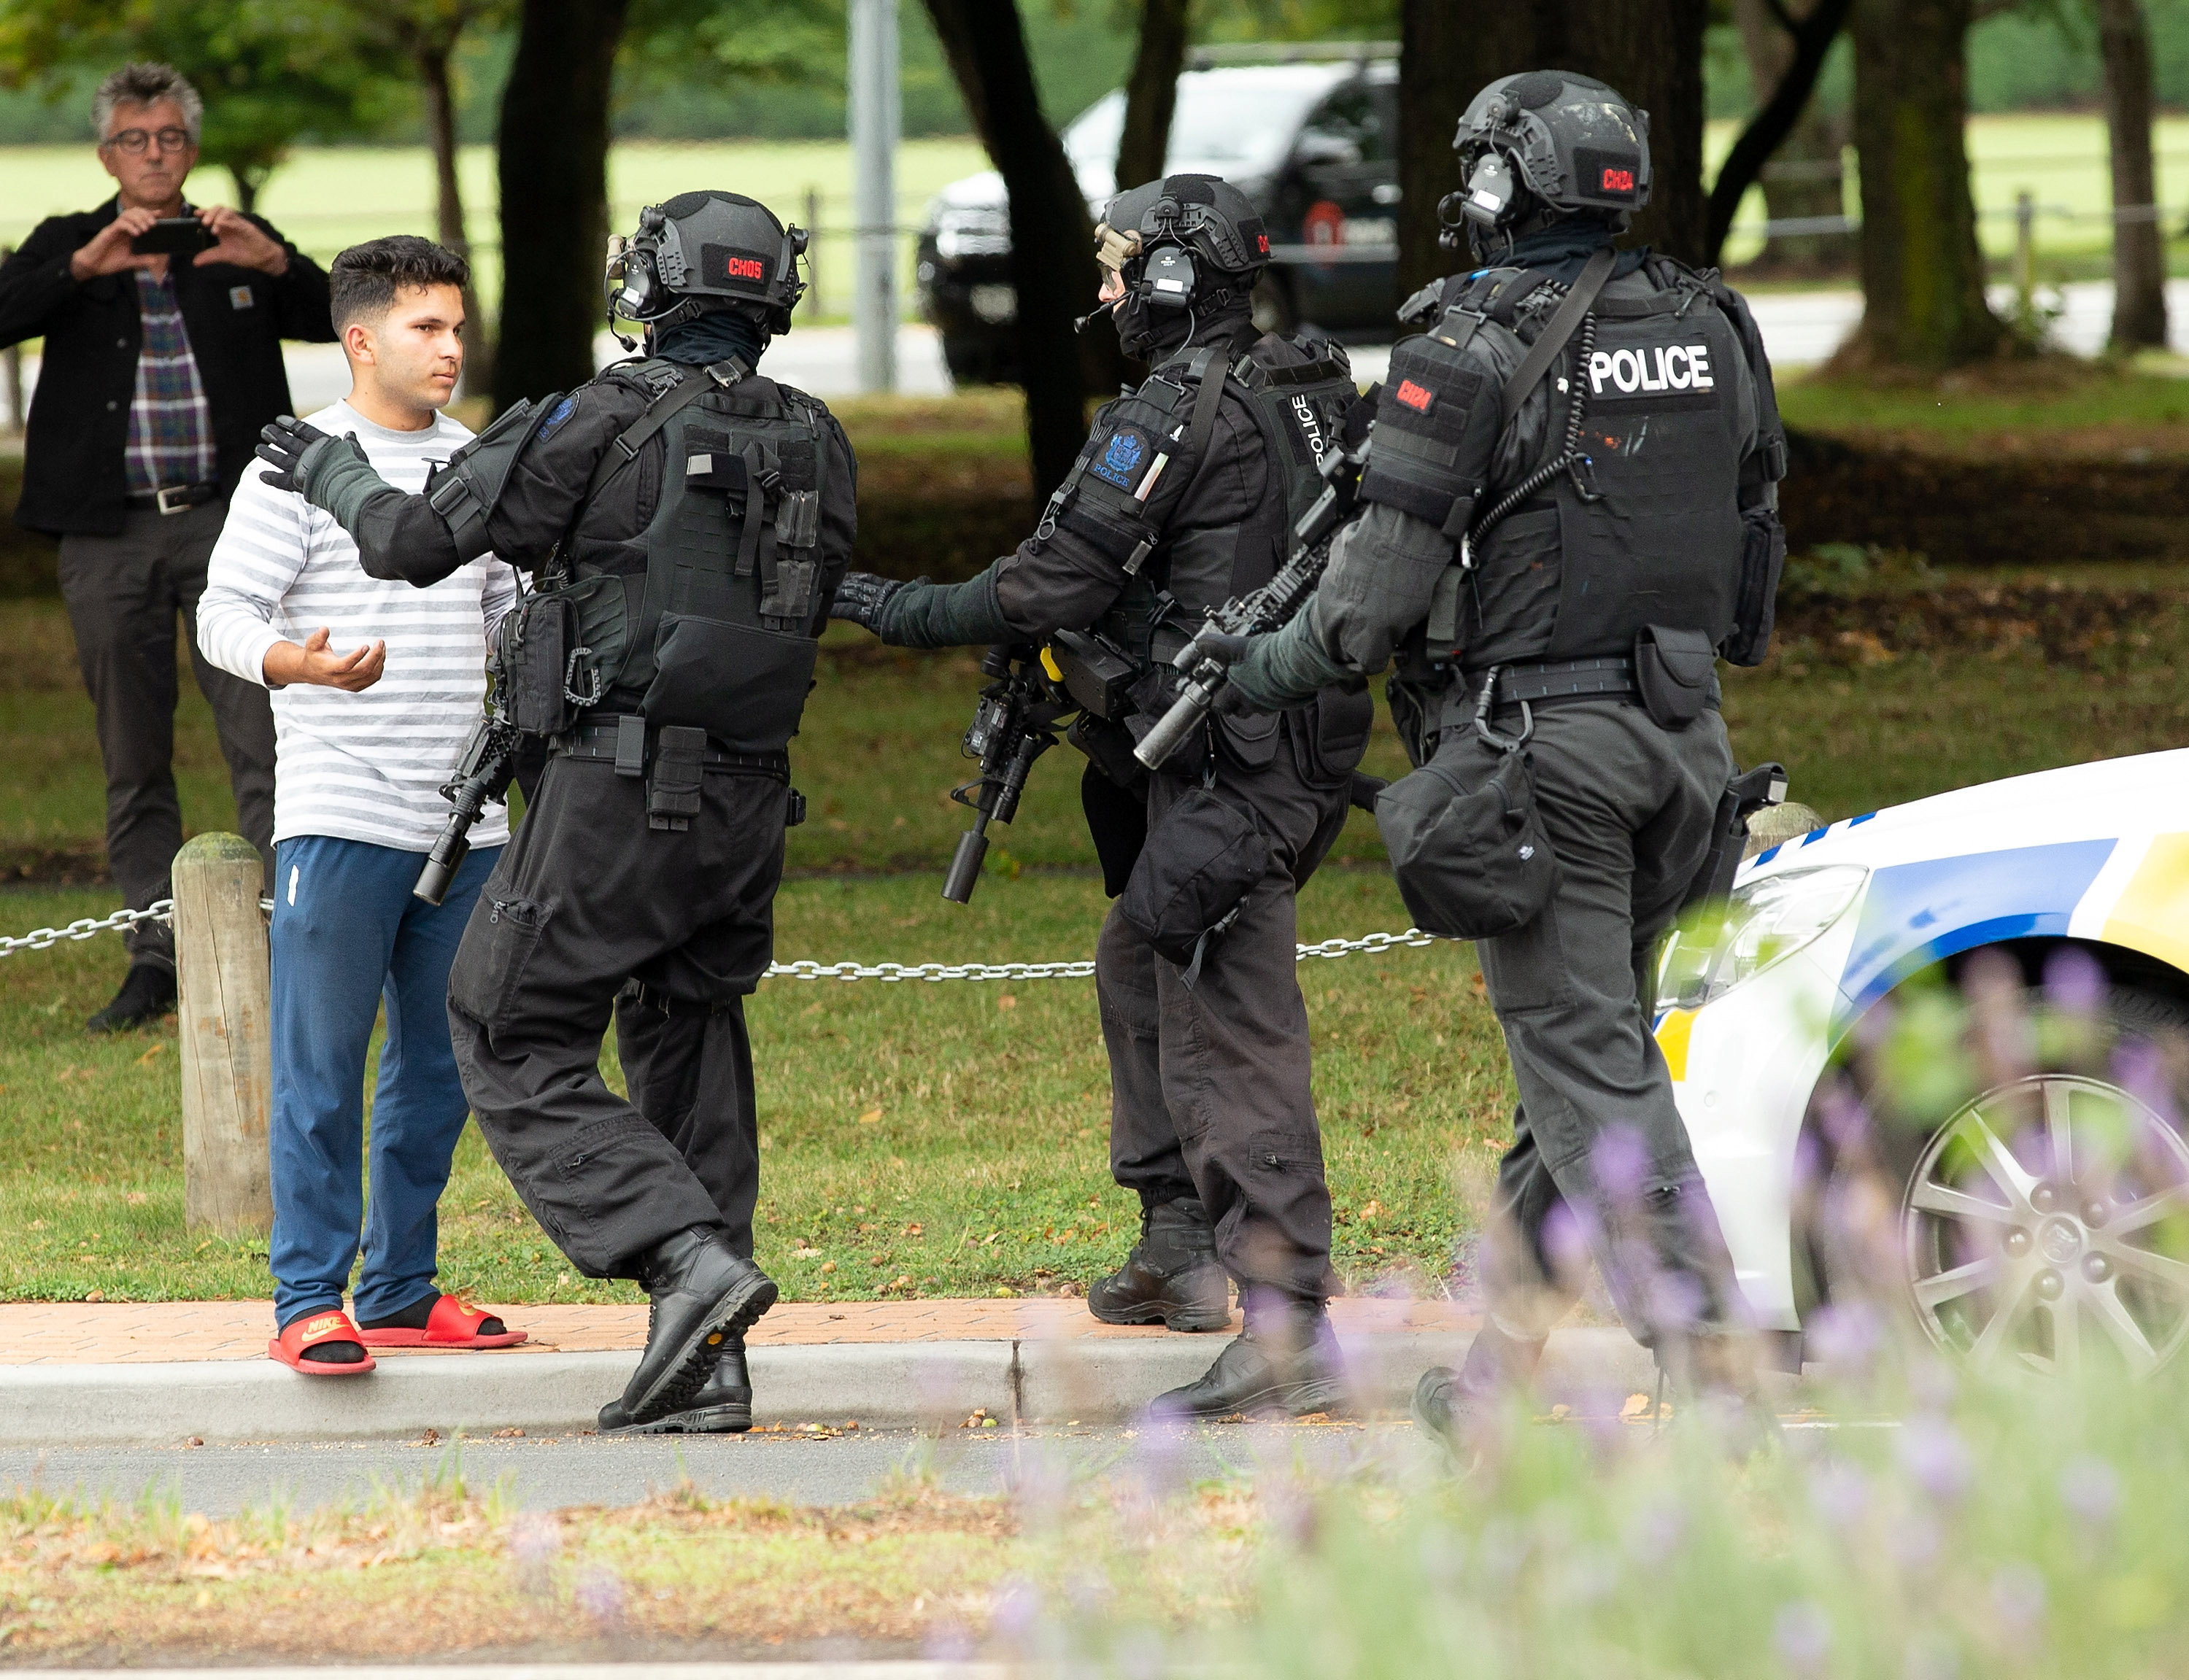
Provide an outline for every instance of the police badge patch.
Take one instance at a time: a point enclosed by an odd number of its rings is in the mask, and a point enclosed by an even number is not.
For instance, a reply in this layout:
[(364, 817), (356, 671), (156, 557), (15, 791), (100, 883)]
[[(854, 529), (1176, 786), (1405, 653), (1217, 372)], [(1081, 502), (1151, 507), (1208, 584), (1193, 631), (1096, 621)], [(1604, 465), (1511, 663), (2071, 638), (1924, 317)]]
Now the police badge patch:
[(1089, 472), (1119, 488), (1130, 492), (1137, 482), (1137, 475), (1149, 457), (1151, 441), (1145, 433), (1133, 426), (1121, 426), (1108, 437), (1089, 465)]

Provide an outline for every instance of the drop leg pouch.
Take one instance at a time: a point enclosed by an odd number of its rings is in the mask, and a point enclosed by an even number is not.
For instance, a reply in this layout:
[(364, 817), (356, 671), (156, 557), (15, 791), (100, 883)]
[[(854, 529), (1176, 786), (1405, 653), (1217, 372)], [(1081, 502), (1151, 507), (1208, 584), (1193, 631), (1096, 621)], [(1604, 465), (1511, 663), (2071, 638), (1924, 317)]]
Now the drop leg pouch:
[(1207, 937), (1221, 928), (1269, 871), (1274, 856), (1270, 839), (1252, 809), (1202, 786), (1181, 794), (1152, 826), (1117, 904), (1119, 918), (1166, 959), (1195, 972)]
[(1424, 766), (1381, 792), (1374, 810), (1403, 899), (1417, 927), (1431, 933), (1472, 940), (1512, 933), (1532, 921), (1547, 901), (1555, 882), (1556, 861), (1536, 811), (1531, 774), (1524, 752), (1489, 748), (1474, 737), (1448, 730), (1446, 744)]

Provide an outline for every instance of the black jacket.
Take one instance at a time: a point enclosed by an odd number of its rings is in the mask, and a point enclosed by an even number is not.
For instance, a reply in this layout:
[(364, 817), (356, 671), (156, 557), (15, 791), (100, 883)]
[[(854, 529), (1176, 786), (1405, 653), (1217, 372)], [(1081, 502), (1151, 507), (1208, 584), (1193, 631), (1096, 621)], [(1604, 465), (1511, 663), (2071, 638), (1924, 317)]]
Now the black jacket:
[[(133, 271), (78, 282), (70, 272), (71, 257), (117, 214), (116, 199), (93, 211), (47, 218), (0, 269), (0, 347), (43, 335), (43, 361), (26, 428), (24, 490), (15, 518), (25, 527), (52, 534), (117, 533), (122, 526), (126, 487), (124, 459), (142, 330)], [(261, 427), (291, 406), (280, 343), (285, 337), (324, 342), (334, 339), (325, 273), (285, 241), (289, 267), (280, 277), (224, 263), (195, 267), (180, 257), (171, 262), (180, 307), (212, 420), (222, 494), (231, 492), (252, 458)], [(282, 237), (261, 218), (254, 223), (278, 241)]]

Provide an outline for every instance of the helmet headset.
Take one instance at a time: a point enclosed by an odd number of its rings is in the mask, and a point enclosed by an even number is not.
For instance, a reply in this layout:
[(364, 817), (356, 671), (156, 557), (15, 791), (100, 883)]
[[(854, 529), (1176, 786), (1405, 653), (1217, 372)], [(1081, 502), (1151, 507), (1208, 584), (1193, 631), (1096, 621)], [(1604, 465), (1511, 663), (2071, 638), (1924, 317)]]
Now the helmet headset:
[(1082, 327), (1106, 312), (1113, 314), (1128, 354), (1140, 354), (1162, 332), (1161, 318), (1219, 311), (1248, 295), (1269, 257), (1269, 240), (1263, 223), (1245, 195), (1215, 177), (1177, 174), (1118, 194), (1111, 200), (1097, 229), (1097, 263), (1119, 276), (1124, 295), (1081, 319)]
[(1531, 71), (1499, 79), (1479, 93), (1462, 117), (1454, 143), (1467, 179), (1462, 190), (1445, 195), (1438, 206), (1441, 245), (1456, 249), (1464, 239), (1479, 258), (1556, 222), (1592, 215), (1622, 232), (1650, 197), (1651, 178), (1648, 116), (1602, 82), (1572, 72)]
[(810, 241), (806, 230), (783, 224), (762, 204), (740, 194), (704, 190), (684, 194), (642, 211), (636, 234), (610, 238), (603, 282), (608, 327), (628, 350), (636, 345), (622, 324), (632, 324), (652, 334), (719, 308), (737, 308), (753, 316), (766, 335), (788, 331), (795, 305), (807, 289), (797, 266)]

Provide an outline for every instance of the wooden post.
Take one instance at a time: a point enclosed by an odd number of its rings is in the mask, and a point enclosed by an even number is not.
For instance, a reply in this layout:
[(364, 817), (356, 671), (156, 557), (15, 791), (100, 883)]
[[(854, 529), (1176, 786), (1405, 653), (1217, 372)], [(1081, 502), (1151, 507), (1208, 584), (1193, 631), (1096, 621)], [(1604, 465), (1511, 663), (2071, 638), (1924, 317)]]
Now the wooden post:
[(184, 1124), (186, 1229), (228, 1237), (269, 1233), (272, 1222), (269, 1142), (270, 1105), (270, 984), (268, 936), (260, 904), (263, 871), (257, 850), (239, 835), (209, 832), (184, 844), (172, 869), (179, 990), (178, 1018)]

